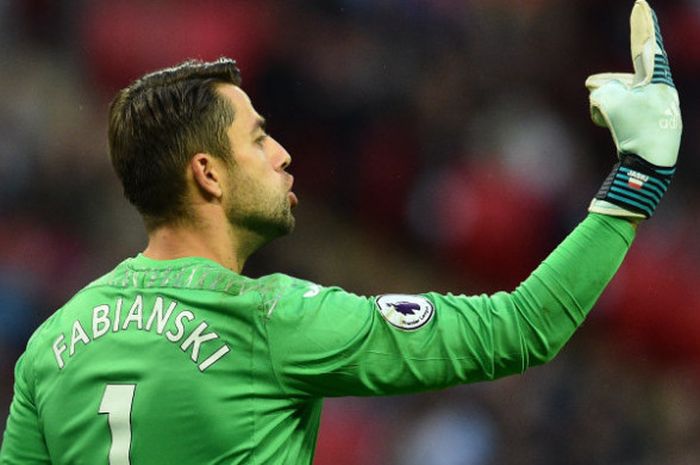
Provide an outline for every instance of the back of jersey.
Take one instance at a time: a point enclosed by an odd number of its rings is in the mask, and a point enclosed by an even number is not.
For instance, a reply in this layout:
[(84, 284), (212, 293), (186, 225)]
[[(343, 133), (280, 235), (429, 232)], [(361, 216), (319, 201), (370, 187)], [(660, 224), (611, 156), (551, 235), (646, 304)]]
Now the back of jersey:
[(265, 353), (262, 294), (256, 281), (240, 276), (206, 259), (190, 258), (160, 262), (140, 256), (125, 261), (111, 273), (85, 288), (43, 325), (30, 342), (24, 363), (29, 364), (37, 412), (52, 464), (102, 464), (116, 465), (160, 463), (192, 464), (249, 462), (254, 445), (257, 418), (265, 415), (256, 399), (264, 398), (267, 409), (278, 410), (289, 408), (289, 402), (281, 396)]

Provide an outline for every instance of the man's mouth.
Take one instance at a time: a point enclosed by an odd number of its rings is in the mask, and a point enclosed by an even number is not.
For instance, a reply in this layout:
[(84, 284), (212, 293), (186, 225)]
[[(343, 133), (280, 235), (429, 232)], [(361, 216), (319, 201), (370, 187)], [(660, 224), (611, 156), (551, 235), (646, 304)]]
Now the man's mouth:
[(288, 197), (291, 208), (295, 208), (298, 204), (299, 202), (297, 197), (295, 193), (290, 191), (288, 194)]
[(299, 202), (298, 198), (294, 192), (292, 190), (294, 182), (294, 176), (290, 175), (287, 173), (289, 177), (288, 197), (291, 208), (295, 208), (298, 204)]

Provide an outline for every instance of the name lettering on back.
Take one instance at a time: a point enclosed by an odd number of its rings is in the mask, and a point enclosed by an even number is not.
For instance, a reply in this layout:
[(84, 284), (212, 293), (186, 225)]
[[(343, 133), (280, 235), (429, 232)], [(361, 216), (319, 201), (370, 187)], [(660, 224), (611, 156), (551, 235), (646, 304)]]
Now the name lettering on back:
[(128, 302), (120, 298), (110, 304), (99, 304), (92, 309), (90, 323), (84, 324), (75, 319), (68, 334), (61, 333), (53, 340), (52, 351), (59, 370), (62, 370), (74, 355), (87, 348), (96, 340), (116, 333), (136, 331), (154, 333), (163, 337), (164, 341), (177, 345), (184, 354), (188, 354), (191, 360), (202, 373), (217, 363), (230, 352), (230, 347), (221, 341), (218, 335), (206, 321), (201, 321), (193, 311), (182, 307), (180, 303), (174, 300), (167, 300), (160, 296), (156, 297), (152, 305), (147, 306), (142, 295), (137, 293), (133, 301)]

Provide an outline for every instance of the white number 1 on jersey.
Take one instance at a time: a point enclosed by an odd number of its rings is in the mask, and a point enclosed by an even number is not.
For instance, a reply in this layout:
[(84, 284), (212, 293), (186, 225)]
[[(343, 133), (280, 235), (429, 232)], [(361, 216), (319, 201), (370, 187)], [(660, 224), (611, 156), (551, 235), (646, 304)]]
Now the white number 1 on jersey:
[(99, 414), (108, 414), (108, 422), (112, 437), (112, 442), (109, 453), (109, 465), (130, 465), (131, 427), (131, 412), (136, 385), (132, 384), (107, 384), (99, 409)]

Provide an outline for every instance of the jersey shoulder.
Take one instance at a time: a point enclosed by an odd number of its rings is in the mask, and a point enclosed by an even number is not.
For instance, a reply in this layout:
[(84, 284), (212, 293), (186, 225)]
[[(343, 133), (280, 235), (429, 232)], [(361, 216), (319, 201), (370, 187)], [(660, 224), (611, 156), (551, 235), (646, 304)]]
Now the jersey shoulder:
[(109, 281), (117, 268), (116, 268), (88, 284), (74, 294), (70, 299), (57, 309), (45, 320), (37, 327), (30, 337), (27, 343), (24, 357), (30, 361), (34, 358), (33, 354), (37, 346), (44, 346), (43, 340), (49, 335), (54, 333), (53, 329), (59, 324), (63, 317), (63, 314), (71, 308), (75, 306), (74, 303), (84, 298), (89, 290), (102, 285), (106, 285)]
[(339, 299), (348, 299), (354, 302), (358, 299), (365, 300), (371, 299), (347, 291), (337, 286), (325, 286), (309, 280), (294, 277), (281, 273), (276, 273), (261, 277), (255, 280), (263, 297), (288, 300), (297, 300), (301, 302), (312, 302), (321, 301), (328, 298)]
[(325, 286), (309, 280), (297, 278), (281, 273), (277, 273), (261, 277), (257, 280), (264, 303), (266, 318), (281, 322), (296, 323), (302, 320), (306, 321), (311, 318), (318, 318), (322, 315), (329, 317), (348, 311), (355, 311), (359, 308), (371, 308), (375, 298), (361, 296), (347, 291), (337, 286)]
[(330, 289), (311, 281), (294, 277), (281, 273), (275, 273), (269, 275), (263, 276), (255, 280), (258, 287), (258, 291), (265, 297), (282, 297), (287, 298), (312, 297)]

